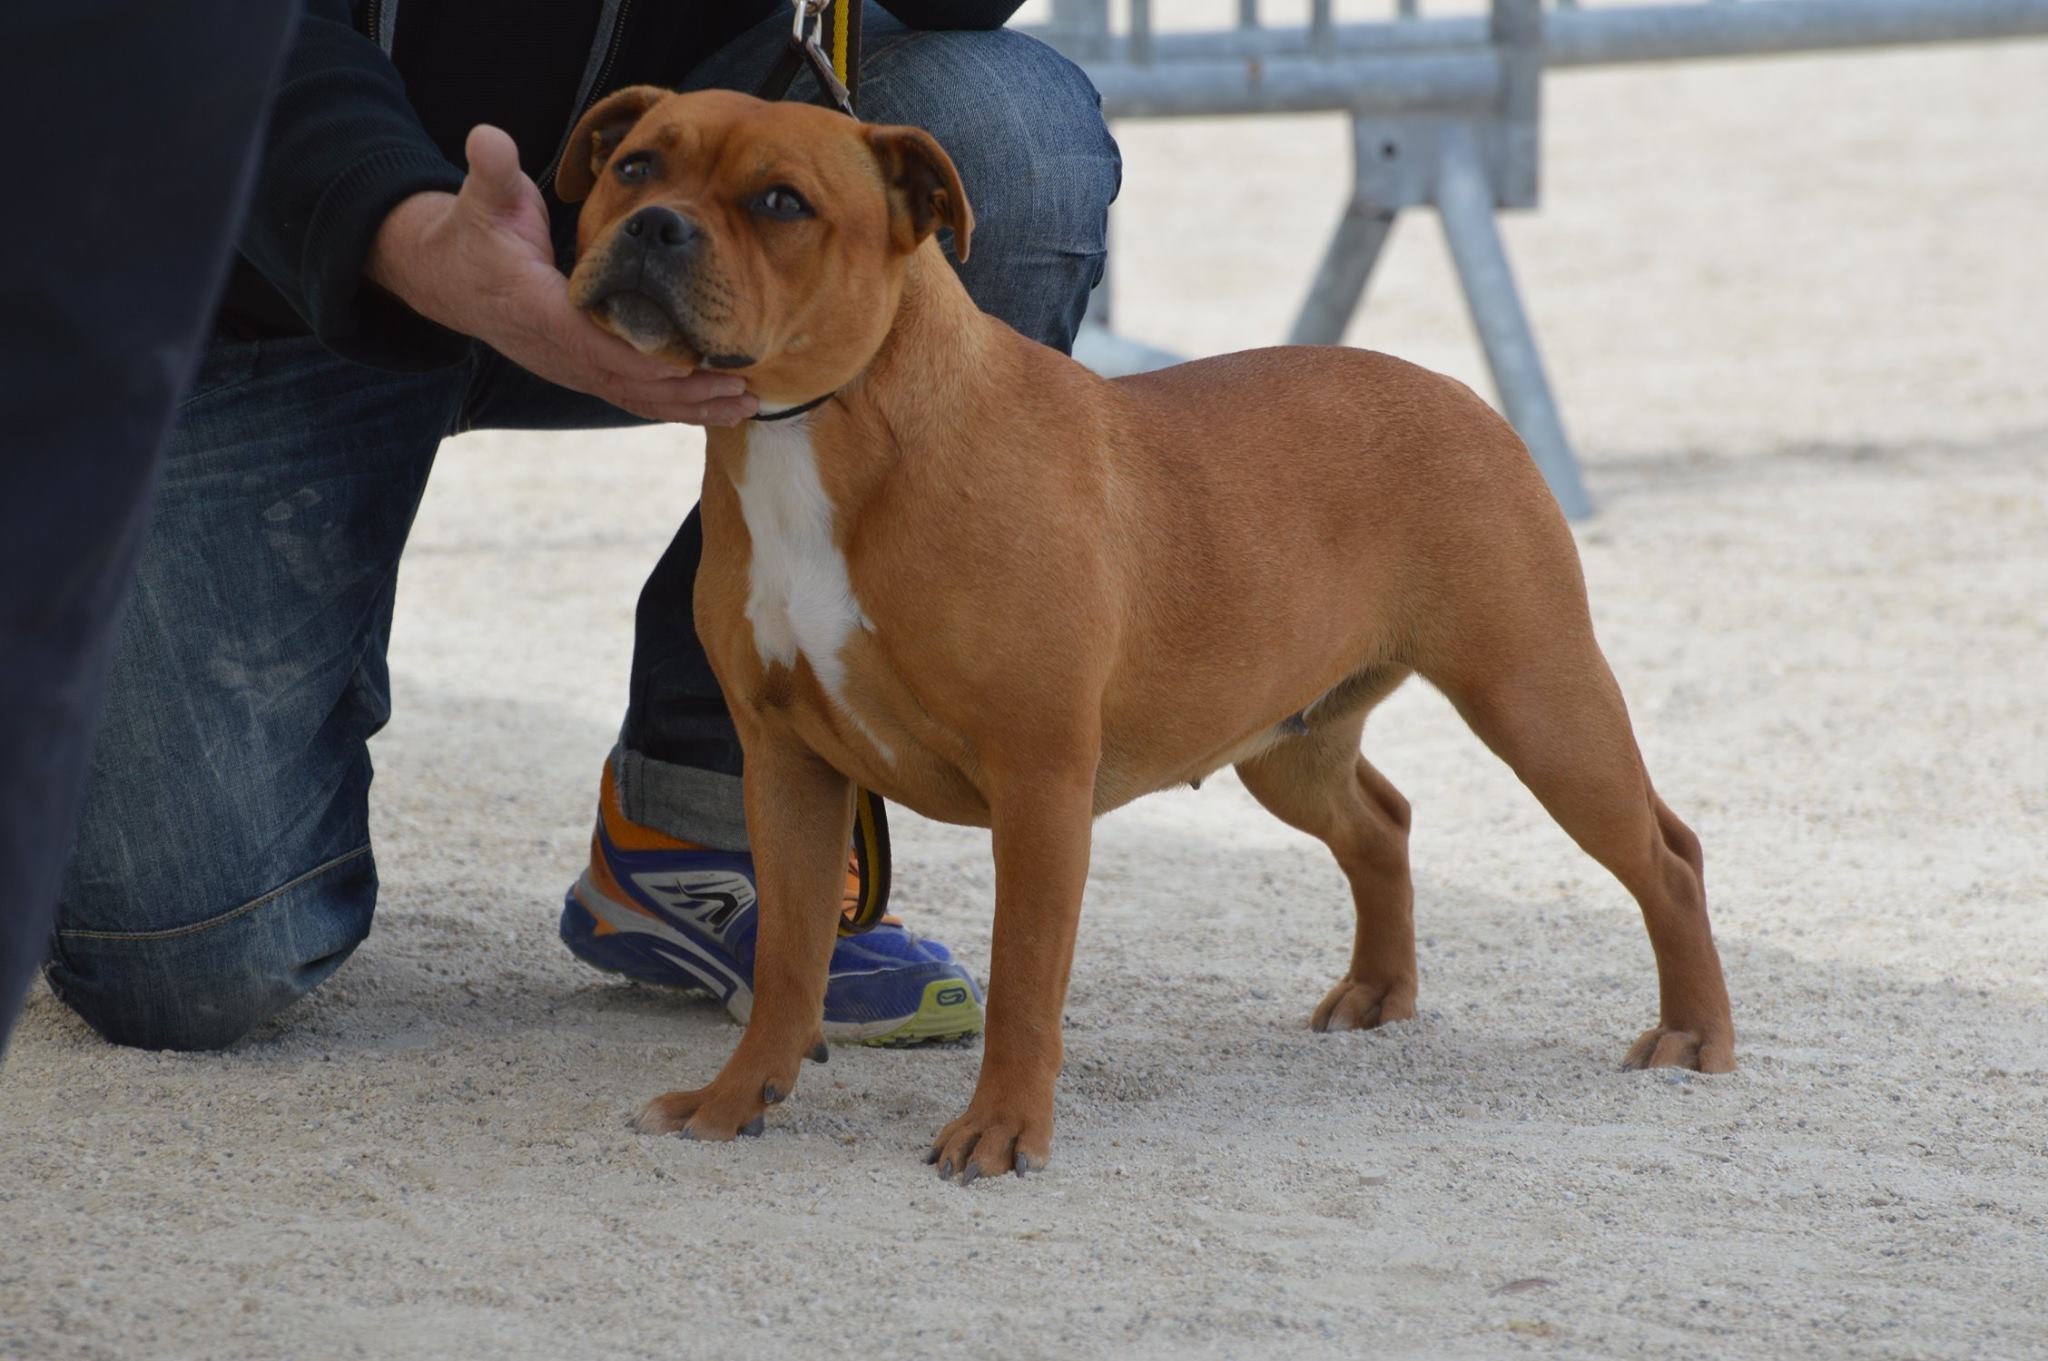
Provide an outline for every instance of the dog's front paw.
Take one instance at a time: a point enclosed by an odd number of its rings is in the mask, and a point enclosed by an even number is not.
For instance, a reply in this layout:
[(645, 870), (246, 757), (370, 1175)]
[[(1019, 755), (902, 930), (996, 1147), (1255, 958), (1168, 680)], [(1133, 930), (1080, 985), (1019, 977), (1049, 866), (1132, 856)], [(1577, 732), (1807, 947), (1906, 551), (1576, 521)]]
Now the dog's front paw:
[(1389, 982), (1361, 981), (1346, 977), (1330, 991), (1313, 1012), (1310, 1023), (1313, 1031), (1322, 1032), (1374, 1028), (1389, 1022), (1414, 1019), (1416, 988), (1412, 979)]
[(647, 1102), (636, 1115), (632, 1127), (644, 1134), (678, 1133), (686, 1139), (723, 1142), (739, 1136), (757, 1136), (763, 1132), (765, 1108), (783, 1101), (794, 1087), (794, 1075), (771, 1078), (734, 1073), (729, 1069), (704, 1088), (666, 1093)]
[(984, 1176), (997, 1176), (1014, 1170), (1019, 1175), (1043, 1170), (1049, 1161), (1052, 1130), (1051, 1102), (977, 1095), (967, 1110), (939, 1131), (925, 1157), (926, 1164), (936, 1164), (942, 1180), (958, 1176), (963, 1187)]
[(1680, 1067), (1711, 1074), (1732, 1072), (1736, 1068), (1733, 1035), (1706, 1030), (1659, 1026), (1643, 1032), (1623, 1060), (1623, 1069), (1638, 1070), (1663, 1067)]

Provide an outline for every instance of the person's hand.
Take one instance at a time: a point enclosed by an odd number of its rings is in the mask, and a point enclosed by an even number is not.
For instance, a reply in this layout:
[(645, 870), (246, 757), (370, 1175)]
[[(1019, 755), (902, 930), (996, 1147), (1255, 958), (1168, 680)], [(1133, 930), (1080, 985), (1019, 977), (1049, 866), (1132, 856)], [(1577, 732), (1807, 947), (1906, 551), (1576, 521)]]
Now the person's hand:
[(733, 426), (753, 415), (760, 405), (737, 375), (682, 371), (603, 331), (568, 301), (566, 279), (554, 265), (546, 210), (538, 188), (520, 169), (514, 142), (500, 129), (480, 124), (465, 143), (469, 172), (458, 194), (425, 191), (402, 200), (382, 221), (365, 268), (366, 276), (422, 316), (485, 342), (508, 359), (549, 382), (593, 395), (649, 420)]

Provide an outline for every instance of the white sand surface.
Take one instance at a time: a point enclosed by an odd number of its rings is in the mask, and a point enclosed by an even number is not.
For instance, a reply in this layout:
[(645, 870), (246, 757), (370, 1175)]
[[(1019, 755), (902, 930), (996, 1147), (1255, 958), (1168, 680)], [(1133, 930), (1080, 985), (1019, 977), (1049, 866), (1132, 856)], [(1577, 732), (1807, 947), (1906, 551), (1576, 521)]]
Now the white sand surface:
[[(1427, 690), (1405, 690), (1373, 720), (1368, 749), (1415, 803), (1422, 1015), (1379, 1033), (1311, 1036), (1306, 1013), (1344, 965), (1352, 910), (1328, 857), (1257, 810), (1232, 779), (1144, 802), (1101, 823), (1073, 987), (1054, 1165), (1043, 1178), (942, 1186), (917, 1155), (970, 1093), (979, 1051), (835, 1051), (754, 1141), (714, 1147), (629, 1135), (623, 1120), (649, 1094), (709, 1077), (738, 1035), (720, 1010), (586, 971), (553, 938), (558, 898), (584, 854), (598, 766), (618, 724), (636, 589), (694, 494), (699, 444), (689, 433), (465, 438), (447, 449), (408, 556), (392, 658), (398, 717), (376, 744), (375, 832), (386, 884), (375, 933), (337, 978), (268, 1032), (222, 1055), (157, 1055), (110, 1049), (42, 994), (0, 1074), (0, 1355), (39, 1358), (1105, 1356), (2027, 1357), (2048, 1355), (2048, 262), (2048, 44), (1561, 76), (1550, 85), (1546, 210), (1511, 222), (1508, 238), (1601, 514), (1580, 531), (1599, 625), (1663, 793), (1705, 838), (1711, 901), (1736, 1004), (1742, 1071), (1725, 1079), (1615, 1071), (1655, 1004), (1650, 954), (1635, 909)], [(1345, 185), (1342, 123), (1315, 119), (1127, 128), (1119, 302), (1130, 332), (1193, 353), (1267, 343), (1282, 334)], [(1485, 383), (1433, 221), (1405, 219), (1352, 338)], [(900, 910), (985, 965), (992, 881), (983, 833), (898, 818)]]

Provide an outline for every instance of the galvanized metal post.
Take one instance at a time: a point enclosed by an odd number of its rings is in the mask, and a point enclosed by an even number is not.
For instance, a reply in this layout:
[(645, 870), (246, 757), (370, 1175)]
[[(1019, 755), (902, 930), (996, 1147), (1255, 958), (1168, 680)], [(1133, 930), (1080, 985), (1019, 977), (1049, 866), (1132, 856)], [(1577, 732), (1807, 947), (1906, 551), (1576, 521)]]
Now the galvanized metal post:
[(1554, 67), (1749, 56), (1806, 51), (2048, 35), (2048, 4), (2041, 0), (1772, 0), (1768, 3), (1583, 6), (1558, 14), (1546, 33), (1546, 60)]
[(1338, 344), (1362, 299), (1373, 268), (1396, 219), (1398, 205), (1375, 196), (1372, 191), (1378, 139), (1372, 137), (1364, 120), (1352, 119), (1354, 175), (1352, 192), (1288, 337), (1289, 344)]
[(1476, 142), (1465, 128), (1455, 126), (1445, 131), (1440, 146), (1436, 201), (1471, 314), (1508, 418), (1524, 441), (1567, 517), (1576, 519), (1590, 515), (1593, 509), (1556, 407), (1536, 342), (1517, 292), (1513, 275), (1495, 223), (1495, 198)]
[(1336, 46), (1334, 0), (1312, 0), (1310, 20), (1310, 54), (1317, 57), (1326, 58), (1335, 56)]
[(1544, 60), (1543, 54), (1544, 20), (1542, 0), (1493, 0), (1488, 28), (1489, 42), (1502, 59), (1503, 83), (1497, 119), (1493, 121), (1491, 145), (1486, 148), (1498, 205), (1517, 207), (1535, 206), (1538, 194), (1539, 126)]
[(1100, 60), (1108, 55), (1110, 27), (1109, 0), (1051, 0), (1051, 18), (1043, 31), (1045, 38), (1075, 60), (1085, 63)]

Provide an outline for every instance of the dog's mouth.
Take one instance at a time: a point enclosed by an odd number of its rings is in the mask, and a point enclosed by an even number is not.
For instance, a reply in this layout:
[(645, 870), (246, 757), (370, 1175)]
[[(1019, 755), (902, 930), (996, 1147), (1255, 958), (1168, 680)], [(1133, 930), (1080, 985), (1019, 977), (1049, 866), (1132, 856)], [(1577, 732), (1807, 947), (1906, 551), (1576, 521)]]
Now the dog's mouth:
[(745, 369), (757, 362), (753, 355), (721, 349), (703, 341), (664, 301), (641, 290), (630, 287), (607, 293), (585, 303), (587, 309), (607, 323), (609, 328), (644, 354), (690, 355), (705, 368), (724, 370)]
[(619, 291), (596, 301), (591, 308), (609, 324), (613, 331), (644, 354), (657, 353), (680, 343), (685, 348), (701, 353), (667, 309), (651, 297), (636, 291)]

